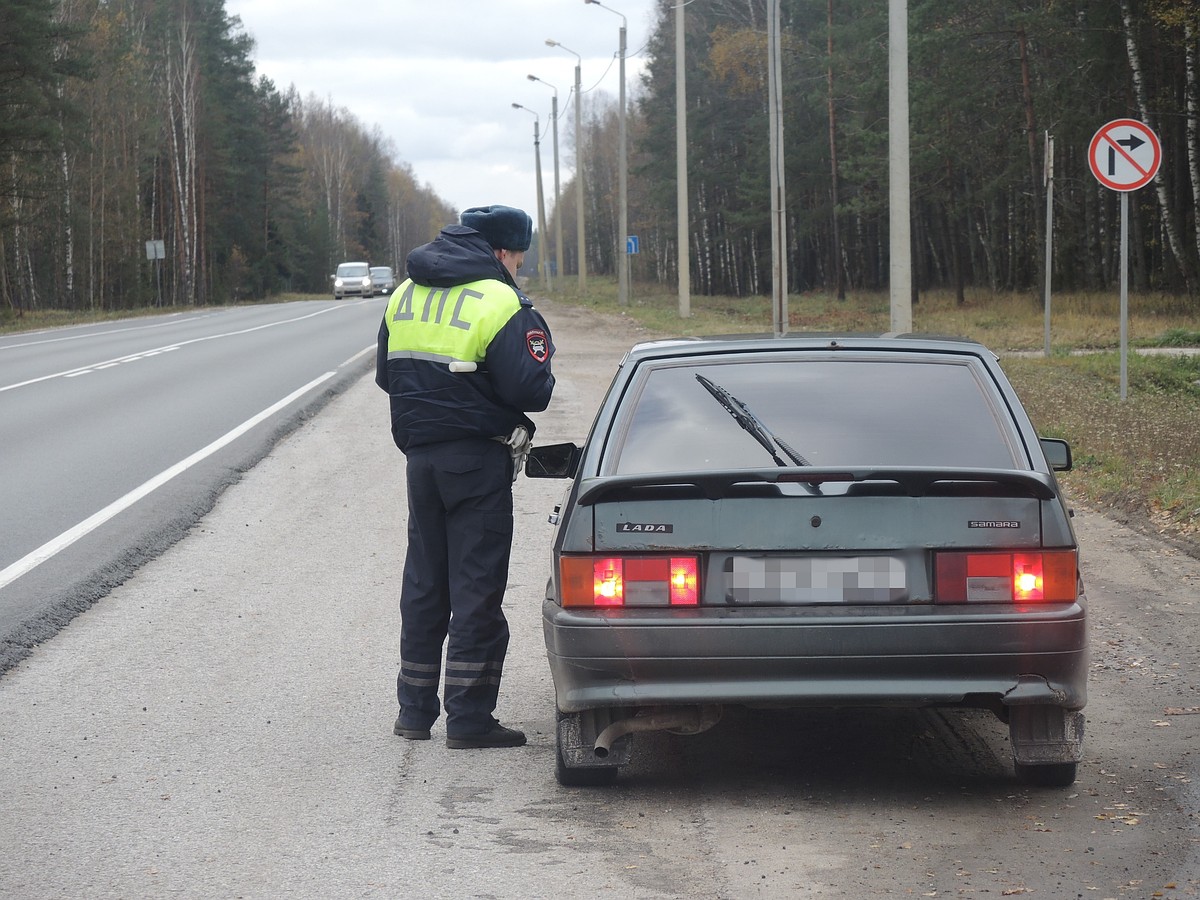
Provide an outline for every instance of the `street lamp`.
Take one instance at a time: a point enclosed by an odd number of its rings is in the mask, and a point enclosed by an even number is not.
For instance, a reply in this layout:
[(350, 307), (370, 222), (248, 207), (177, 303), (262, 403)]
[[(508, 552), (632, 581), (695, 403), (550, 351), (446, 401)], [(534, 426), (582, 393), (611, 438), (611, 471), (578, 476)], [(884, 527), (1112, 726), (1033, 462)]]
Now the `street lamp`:
[(908, 16), (906, 0), (888, 0), (889, 28), (888, 54), (889, 90), (888, 142), (889, 152), (889, 282), (891, 331), (899, 333), (912, 332), (912, 287), (910, 129), (908, 58)]
[(781, 61), (780, 46), (781, 24), (781, 0), (767, 0), (768, 56), (769, 156), (770, 173), (772, 254), (772, 288), (773, 326), (776, 337), (788, 332), (787, 256), (785, 166), (783, 131)]
[(537, 112), (514, 101), (512, 108), (523, 110), (533, 115), (535, 119), (534, 128), (534, 140), (539, 228), (538, 266), (542, 273), (545, 286), (548, 291), (552, 291), (549, 270), (545, 260), (544, 246), (546, 233), (541, 164), (540, 163), (540, 136), (539, 132), (540, 118)]
[(556, 262), (557, 273), (561, 278), (564, 271), (564, 265), (562, 239), (562, 216), (560, 190), (558, 134), (558, 93), (557, 88), (534, 75), (528, 74), (528, 80), (541, 83), (553, 90), (552, 109), (554, 169), (554, 186), (555, 234)]
[(583, 0), (588, 5), (596, 5), (620, 17), (623, 21), (619, 31), (619, 78), (618, 147), (619, 219), (617, 242), (618, 276), (618, 302), (621, 307), (629, 304), (629, 257), (627, 245), (628, 228), (627, 167), (625, 72), (627, 21), (624, 15), (597, 0)]
[(585, 217), (584, 208), (582, 124), (581, 93), (581, 55), (551, 38), (545, 40), (547, 46), (559, 48), (577, 57), (574, 75), (576, 168), (577, 241), (577, 266), (579, 292), (583, 293), (586, 287)]
[(685, 8), (692, 0), (676, 4), (675, 14), (676, 132), (677, 214), (678, 272), (678, 308), (680, 318), (690, 318), (690, 235), (688, 197), (687, 120), (686, 72), (685, 55)]

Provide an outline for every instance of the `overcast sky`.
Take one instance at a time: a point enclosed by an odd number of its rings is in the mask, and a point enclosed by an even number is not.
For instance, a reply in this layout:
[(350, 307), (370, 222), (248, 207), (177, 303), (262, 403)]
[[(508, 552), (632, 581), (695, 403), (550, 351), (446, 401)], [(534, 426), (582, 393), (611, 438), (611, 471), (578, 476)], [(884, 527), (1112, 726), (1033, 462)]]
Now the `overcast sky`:
[[(560, 119), (560, 176), (565, 185), (574, 158), (568, 148), (576, 56), (544, 42), (552, 38), (580, 55), (583, 94), (603, 90), (615, 101), (619, 86), (617, 54), (621, 17), (608, 9), (575, 0), (283, 0), (226, 0), (226, 7), (256, 42), (254, 57), (258, 72), (272, 79), (281, 91), (293, 84), (305, 99), (311, 94), (350, 111), (369, 132), (376, 126), (394, 142), (397, 158), (410, 164), (419, 182), (428, 185), (456, 209), (499, 203), (525, 208), (537, 223), (532, 114), (512, 107), (514, 101), (537, 112), (544, 137), (541, 150), (547, 217), (553, 205), (552, 89), (526, 78), (532, 73), (558, 89)], [(627, 18), (627, 92), (637, 84), (657, 0), (605, 0), (605, 5)]]

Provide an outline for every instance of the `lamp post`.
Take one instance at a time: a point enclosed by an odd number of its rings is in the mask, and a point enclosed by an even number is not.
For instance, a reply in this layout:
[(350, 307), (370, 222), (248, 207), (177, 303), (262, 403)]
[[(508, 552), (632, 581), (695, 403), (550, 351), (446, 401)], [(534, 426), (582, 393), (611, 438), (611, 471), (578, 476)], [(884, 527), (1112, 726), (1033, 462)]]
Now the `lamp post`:
[(907, 0), (888, 0), (889, 26), (889, 128), (889, 249), (890, 263), (889, 283), (891, 331), (901, 333), (912, 332), (912, 279), (909, 94), (908, 89), (908, 27)]
[(675, 10), (676, 138), (678, 279), (678, 311), (681, 318), (690, 318), (690, 234), (688, 196), (687, 125), (686, 69), (685, 58), (685, 8), (691, 0), (677, 4)]
[(780, 0), (767, 0), (768, 56), (768, 86), (770, 161), (770, 183), (771, 197), (773, 325), (775, 336), (783, 336), (788, 330), (787, 258), (785, 168), (783, 132), (781, 60), (780, 52), (781, 8)]
[(629, 304), (629, 257), (627, 245), (628, 229), (627, 162), (625, 72), (627, 21), (624, 15), (597, 0), (584, 0), (585, 4), (598, 6), (620, 17), (622, 22), (619, 32), (619, 78), (618, 149), (619, 219), (616, 247), (618, 266), (618, 302), (621, 307)]
[(548, 292), (552, 290), (549, 268), (546, 263), (544, 249), (546, 230), (541, 167), (540, 162), (540, 135), (539, 131), (540, 117), (537, 112), (514, 101), (512, 108), (523, 110), (533, 115), (535, 119), (534, 128), (534, 138), (537, 196), (539, 224), (538, 266), (543, 276), (543, 281)]
[(552, 106), (553, 140), (554, 174), (555, 243), (557, 275), (561, 278), (564, 271), (562, 236), (562, 217), (560, 189), (558, 133), (558, 88), (531, 74), (526, 77), (531, 81), (540, 82), (553, 90)]
[(546, 45), (563, 49), (577, 58), (574, 75), (576, 167), (575, 179), (576, 183), (577, 229), (577, 266), (579, 292), (583, 293), (586, 287), (586, 257), (583, 168), (582, 116), (581, 99), (581, 55), (551, 38), (545, 40)]

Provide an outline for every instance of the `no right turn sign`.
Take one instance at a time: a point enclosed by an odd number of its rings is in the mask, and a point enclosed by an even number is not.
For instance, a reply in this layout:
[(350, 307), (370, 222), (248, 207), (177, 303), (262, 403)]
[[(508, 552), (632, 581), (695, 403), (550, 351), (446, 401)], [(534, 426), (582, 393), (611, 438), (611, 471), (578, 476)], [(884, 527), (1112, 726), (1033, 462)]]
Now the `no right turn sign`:
[(1161, 163), (1161, 145), (1155, 133), (1146, 125), (1134, 119), (1119, 119), (1108, 122), (1098, 130), (1092, 139), (1089, 150), (1089, 164), (1093, 174), (1101, 184), (1115, 191), (1127, 192), (1139, 189), (1153, 179)]

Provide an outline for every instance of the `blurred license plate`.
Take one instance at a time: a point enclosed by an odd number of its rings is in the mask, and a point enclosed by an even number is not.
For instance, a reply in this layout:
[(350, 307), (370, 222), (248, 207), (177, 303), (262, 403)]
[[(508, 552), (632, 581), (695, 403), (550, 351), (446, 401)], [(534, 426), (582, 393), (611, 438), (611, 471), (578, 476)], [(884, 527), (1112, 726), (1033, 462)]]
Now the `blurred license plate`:
[(883, 556), (851, 557), (814, 557), (732, 556), (725, 563), (725, 591), (727, 602), (742, 605), (885, 603), (903, 601), (907, 594), (906, 572), (902, 559)]

